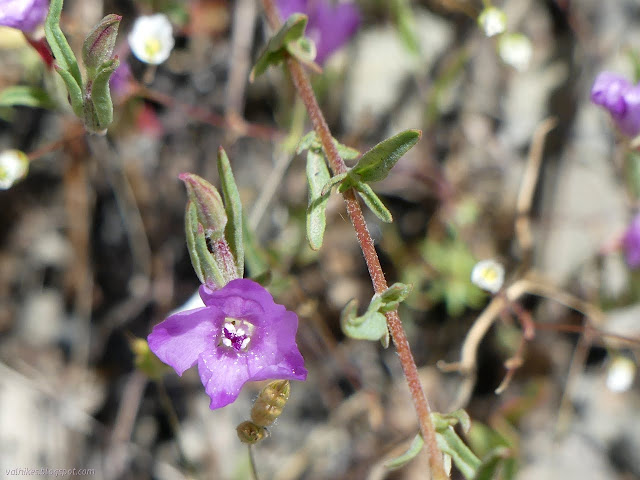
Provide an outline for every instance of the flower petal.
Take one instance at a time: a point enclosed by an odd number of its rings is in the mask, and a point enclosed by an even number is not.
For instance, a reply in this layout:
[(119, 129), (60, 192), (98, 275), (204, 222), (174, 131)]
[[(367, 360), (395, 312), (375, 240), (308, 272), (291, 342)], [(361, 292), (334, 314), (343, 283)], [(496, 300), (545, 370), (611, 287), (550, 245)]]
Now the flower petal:
[(181, 376), (183, 372), (194, 365), (203, 352), (213, 350), (224, 320), (224, 316), (219, 310), (214, 308), (204, 307), (175, 314), (170, 316), (165, 320), (154, 327), (148, 338), (149, 347), (160, 360), (169, 365)]
[(304, 360), (296, 344), (295, 337), (298, 324), (298, 319), (296, 314), (290, 311), (286, 311), (282, 306), (276, 305), (283, 308), (275, 321), (261, 329), (259, 337), (254, 334), (255, 343), (249, 347), (247, 354), (247, 363), (249, 380), (254, 381), (272, 379), (306, 380), (307, 372), (304, 366)]
[(231, 403), (236, 400), (242, 387), (249, 379), (249, 372), (245, 355), (239, 355), (234, 352), (217, 349), (201, 355), (198, 360), (198, 369), (201, 380), (210, 399), (210, 409), (215, 409), (223, 407)]
[[(199, 288), (200, 295), (206, 306), (215, 306), (228, 309), (227, 316), (241, 316), (246, 312), (255, 312), (256, 305), (260, 306), (257, 313), (261, 312), (266, 307), (275, 306), (273, 298), (267, 290), (259, 284), (249, 279), (237, 279), (229, 282), (223, 289), (213, 290), (203, 285)], [(244, 306), (239, 299), (242, 299), (250, 301)], [(236, 313), (231, 313), (232, 309)]]
[(316, 41), (317, 54), (315, 60), (318, 64), (322, 64), (330, 55), (346, 43), (354, 35), (358, 28), (360, 23), (360, 16), (359, 11), (353, 3), (341, 3), (335, 6), (325, 1), (320, 1), (315, 4), (316, 8), (313, 12), (309, 14), (309, 23), (308, 28), (309, 36)]

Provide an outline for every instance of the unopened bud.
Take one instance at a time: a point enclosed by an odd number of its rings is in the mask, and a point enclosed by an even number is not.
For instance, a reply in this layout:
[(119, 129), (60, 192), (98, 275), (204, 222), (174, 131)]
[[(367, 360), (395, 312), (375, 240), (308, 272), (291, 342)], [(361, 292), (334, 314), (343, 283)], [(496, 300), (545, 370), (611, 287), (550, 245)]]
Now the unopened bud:
[(281, 414), (284, 407), (289, 398), (290, 392), (290, 384), (289, 380), (278, 380), (271, 382), (262, 389), (251, 410), (251, 418), (254, 423), (259, 426), (264, 427), (271, 425), (277, 418)]
[(6, 150), (0, 153), (0, 190), (6, 190), (13, 186), (17, 182), (26, 177), (28, 171), (29, 161), (27, 156), (24, 152), (17, 150)]
[(102, 19), (92, 30), (86, 38), (83, 45), (82, 53), (84, 65), (87, 69), (89, 77), (93, 77), (95, 71), (108, 61), (112, 59), (114, 51), (119, 25), (122, 17), (114, 14), (109, 14)]
[(268, 435), (267, 431), (264, 427), (257, 425), (250, 421), (245, 421), (238, 425), (236, 429), (238, 437), (242, 443), (249, 444), (254, 444), (262, 440)]
[(195, 207), (199, 223), (204, 227), (206, 235), (208, 239), (216, 239), (223, 237), (226, 224), (227, 224), (227, 217), (221, 197), (216, 188), (208, 182), (199, 176), (191, 173), (183, 173), (178, 176), (185, 184), (189, 198)]

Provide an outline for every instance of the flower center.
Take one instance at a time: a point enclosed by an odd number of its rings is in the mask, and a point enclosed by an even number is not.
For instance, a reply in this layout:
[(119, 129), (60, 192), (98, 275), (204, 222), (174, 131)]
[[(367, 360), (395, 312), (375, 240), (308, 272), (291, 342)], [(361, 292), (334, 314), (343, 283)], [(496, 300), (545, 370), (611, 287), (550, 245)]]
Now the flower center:
[(254, 327), (252, 324), (244, 320), (226, 317), (222, 330), (222, 334), (220, 344), (228, 348), (232, 348), (236, 351), (246, 351), (251, 338), (250, 335)]
[(157, 38), (151, 37), (146, 39), (144, 47), (145, 52), (150, 59), (154, 59), (162, 48), (161, 43)]

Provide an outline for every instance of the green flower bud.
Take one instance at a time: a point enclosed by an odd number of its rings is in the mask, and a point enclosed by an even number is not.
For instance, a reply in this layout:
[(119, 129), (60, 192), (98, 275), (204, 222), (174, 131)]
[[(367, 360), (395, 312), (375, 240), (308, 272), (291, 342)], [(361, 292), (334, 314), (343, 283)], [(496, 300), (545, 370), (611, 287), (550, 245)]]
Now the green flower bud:
[(88, 73), (89, 78), (92, 79), (96, 71), (106, 62), (112, 59), (116, 41), (119, 25), (122, 17), (114, 14), (109, 14), (102, 19), (92, 30), (86, 38), (84, 42), (82, 51), (83, 61)]

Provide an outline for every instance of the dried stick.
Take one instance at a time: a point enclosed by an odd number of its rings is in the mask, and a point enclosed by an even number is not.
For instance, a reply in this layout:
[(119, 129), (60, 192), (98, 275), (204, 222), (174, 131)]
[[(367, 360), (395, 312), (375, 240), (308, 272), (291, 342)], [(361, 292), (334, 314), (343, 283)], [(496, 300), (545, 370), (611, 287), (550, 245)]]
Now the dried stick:
[(544, 147), (544, 143), (546, 136), (557, 124), (557, 120), (552, 117), (545, 120), (538, 125), (534, 133), (530, 149), (528, 155), (528, 159), (516, 205), (516, 209), (517, 215), (515, 225), (515, 234), (522, 249), (523, 263), (528, 266), (531, 256), (533, 244), (531, 229), (531, 219), (530, 215), (533, 198), (539, 175)]
[[(409, 387), (420, 425), (420, 429), (429, 453), (429, 460), (432, 476), (438, 480), (448, 479), (443, 464), (443, 457), (437, 445), (436, 433), (430, 417), (430, 408), (419, 380), (418, 370), (412, 355), (409, 344), (397, 311), (386, 313), (387, 323), (391, 334)], [(294, 85), (306, 108), (334, 175), (346, 172), (347, 167), (339, 155), (332, 136), (318, 103), (307, 75), (298, 61), (290, 57), (286, 61), (286, 65), (292, 77)], [(349, 216), (367, 264), (370, 276), (376, 293), (381, 293), (387, 289), (387, 283), (376, 252), (372, 238), (368, 231), (362, 211), (353, 190), (349, 189), (343, 195)], [(281, 24), (277, 10), (273, 0), (261, 0), (271, 29), (277, 30)]]

